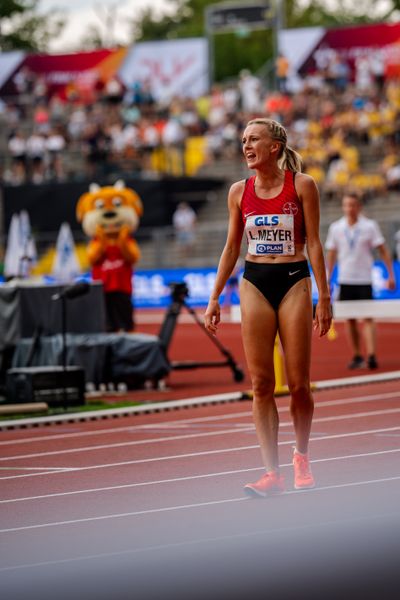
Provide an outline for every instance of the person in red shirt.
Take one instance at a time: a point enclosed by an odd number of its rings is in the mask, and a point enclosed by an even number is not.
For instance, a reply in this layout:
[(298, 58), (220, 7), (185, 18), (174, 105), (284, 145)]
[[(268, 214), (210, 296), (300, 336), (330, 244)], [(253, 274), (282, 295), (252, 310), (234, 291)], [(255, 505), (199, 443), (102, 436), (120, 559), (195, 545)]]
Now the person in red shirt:
[(274, 395), (275, 384), (273, 354), (275, 339), (278, 332), (283, 349), (288, 386), (291, 397), (290, 405), (295, 431), (296, 444), (293, 459), (295, 489), (313, 488), (315, 484), (309, 462), (308, 449), (313, 413), (313, 399), (310, 387), (310, 363), (313, 316), (310, 274), (305, 254), (306, 250), (314, 273), (319, 295), (314, 318), (314, 327), (322, 337), (328, 332), (332, 320), (330, 298), (322, 247), (319, 235), (319, 193), (314, 180), (308, 175), (301, 173), (301, 158), (287, 143), (287, 132), (281, 124), (271, 119), (257, 118), (247, 124), (242, 138), (243, 151), (248, 167), (256, 172), (254, 176), (232, 184), (228, 195), (229, 223), (226, 243), (221, 255), (215, 282), (204, 317), (204, 325), (209, 332), (216, 335), (221, 315), (219, 298), (233, 270), (239, 256), (243, 234), (248, 244), (243, 277), (240, 286), (240, 296), (243, 344), (253, 387), (253, 414), (266, 473), (257, 482), (246, 484), (244, 490), (249, 496), (264, 496), (284, 490), (284, 480), (279, 468), (278, 445), (279, 418)]

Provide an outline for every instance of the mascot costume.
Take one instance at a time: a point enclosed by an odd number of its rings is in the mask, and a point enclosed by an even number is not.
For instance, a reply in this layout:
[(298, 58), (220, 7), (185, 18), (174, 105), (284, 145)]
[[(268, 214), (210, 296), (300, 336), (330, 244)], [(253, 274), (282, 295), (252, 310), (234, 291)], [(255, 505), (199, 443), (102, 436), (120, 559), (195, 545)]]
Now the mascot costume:
[(134, 327), (132, 296), (132, 279), (133, 267), (140, 257), (139, 246), (132, 236), (138, 227), (140, 218), (143, 212), (142, 203), (138, 195), (131, 189), (126, 187), (123, 181), (117, 181), (114, 186), (101, 187), (94, 183), (90, 185), (89, 190), (79, 198), (76, 211), (77, 218), (87, 236), (91, 238), (87, 250), (89, 262), (92, 268), (92, 278), (103, 283), (106, 307), (107, 327), (108, 332), (131, 331)]

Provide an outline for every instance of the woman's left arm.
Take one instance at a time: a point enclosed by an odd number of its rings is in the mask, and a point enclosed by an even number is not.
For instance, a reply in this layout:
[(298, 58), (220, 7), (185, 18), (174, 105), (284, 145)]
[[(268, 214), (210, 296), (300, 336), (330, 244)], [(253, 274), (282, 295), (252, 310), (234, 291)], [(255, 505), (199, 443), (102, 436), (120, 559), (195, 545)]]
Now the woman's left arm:
[(318, 300), (315, 313), (314, 324), (314, 329), (318, 329), (320, 337), (326, 335), (331, 325), (332, 319), (332, 312), (330, 294), (326, 271), (326, 267), (319, 233), (320, 217), (320, 202), (318, 189), (313, 178), (305, 174), (298, 174), (296, 177), (296, 188), (303, 207), (306, 235), (307, 251), (318, 290)]

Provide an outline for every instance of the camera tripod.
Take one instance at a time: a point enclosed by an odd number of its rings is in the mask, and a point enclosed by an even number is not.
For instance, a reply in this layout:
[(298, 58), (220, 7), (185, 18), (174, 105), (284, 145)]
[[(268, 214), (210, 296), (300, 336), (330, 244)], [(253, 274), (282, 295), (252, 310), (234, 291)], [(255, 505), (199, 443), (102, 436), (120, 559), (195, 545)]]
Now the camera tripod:
[(167, 353), (177, 322), (178, 317), (181, 311), (184, 306), (194, 320), (226, 359), (225, 361), (208, 361), (204, 362), (188, 361), (181, 362), (177, 361), (170, 362), (171, 369), (182, 370), (215, 367), (228, 367), (232, 369), (234, 381), (241, 382), (244, 378), (244, 373), (237, 365), (232, 355), (221, 343), (217, 338), (205, 329), (197, 314), (193, 309), (185, 300), (188, 295), (188, 289), (186, 283), (170, 283), (172, 301), (164, 320), (160, 330), (159, 337), (166, 353)]

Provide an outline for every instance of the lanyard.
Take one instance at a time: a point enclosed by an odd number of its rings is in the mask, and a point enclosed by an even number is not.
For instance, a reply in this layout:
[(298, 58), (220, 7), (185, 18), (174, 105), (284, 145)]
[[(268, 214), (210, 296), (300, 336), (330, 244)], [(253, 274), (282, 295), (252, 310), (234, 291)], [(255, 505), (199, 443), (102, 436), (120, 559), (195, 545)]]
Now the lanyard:
[(355, 226), (353, 230), (355, 232), (351, 235), (350, 227), (346, 226), (344, 233), (350, 249), (351, 251), (354, 250), (355, 245), (358, 237), (359, 237), (359, 231)]

